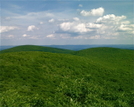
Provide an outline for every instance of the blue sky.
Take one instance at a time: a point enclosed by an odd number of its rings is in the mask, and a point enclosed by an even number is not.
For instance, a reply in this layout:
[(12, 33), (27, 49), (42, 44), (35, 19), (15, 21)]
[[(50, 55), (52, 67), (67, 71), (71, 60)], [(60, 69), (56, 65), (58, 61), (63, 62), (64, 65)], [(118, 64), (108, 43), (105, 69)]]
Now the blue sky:
[(95, 1), (89, 0), (17, 0), (0, 0), (1, 7), (0, 11), (1, 17), (0, 34), (0, 45), (23, 45), (27, 44), (42, 45), (59, 45), (76, 44), (74, 45), (81, 44), (133, 44), (134, 32), (134, 3), (132, 0), (106, 0), (108, 1), (100, 0), (93, 0)]

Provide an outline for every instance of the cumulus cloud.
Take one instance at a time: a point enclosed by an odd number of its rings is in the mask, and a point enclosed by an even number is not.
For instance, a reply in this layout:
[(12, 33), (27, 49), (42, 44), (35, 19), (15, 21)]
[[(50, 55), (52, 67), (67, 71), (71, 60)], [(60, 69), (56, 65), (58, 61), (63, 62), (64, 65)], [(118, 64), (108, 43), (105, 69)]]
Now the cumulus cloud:
[(70, 22), (64, 22), (60, 24), (60, 28), (64, 31), (66, 31), (70, 30), (72, 25), (74, 24)]
[(20, 29), (18, 27), (14, 26), (0, 26), (0, 33), (7, 32), (11, 30), (18, 29)]
[(91, 29), (87, 28), (85, 23), (69, 22), (64, 22), (60, 24), (60, 29), (64, 31), (66, 31), (78, 33), (86, 33), (92, 31)]
[[(126, 16), (122, 15), (123, 16), (116, 16), (113, 14), (108, 14), (110, 15), (106, 15), (97, 19), (96, 22), (97, 23), (117, 23), (118, 25), (118, 22), (124, 19), (126, 19)], [(126, 22), (125, 21), (125, 23), (126, 23)], [(128, 22), (127, 21), (127, 23), (128, 23)]]
[(55, 21), (54, 19), (50, 19), (51, 20), (47, 21), (51, 23)]
[(132, 28), (130, 28), (132, 27), (127, 25), (121, 24), (118, 29), (119, 30), (126, 31), (130, 31), (134, 29)]
[(128, 21), (122, 21), (121, 24), (130, 24), (130, 22)]
[(35, 27), (37, 26), (32, 25), (30, 26), (28, 26), (27, 31), (32, 31), (39, 28)]
[(100, 17), (93, 22), (83, 21), (76, 17), (72, 18), (74, 19), (73, 21), (63, 22), (59, 25), (61, 32), (66, 34), (67, 33), (71, 35), (69, 36), (75, 39), (117, 39), (122, 37), (123, 36), (132, 37), (133, 33), (134, 34), (133, 30), (134, 28), (134, 24), (131, 24), (127, 19), (126, 21), (126, 16), (122, 15), (123, 16), (117, 16), (113, 14), (109, 14), (102, 17)]
[(91, 31), (90, 29), (87, 29), (84, 23), (80, 23), (74, 26), (73, 27), (73, 28), (75, 32), (84, 33)]
[[(108, 36), (109, 35), (117, 35), (121, 34), (121, 31), (128, 33), (132, 33), (133, 29), (133, 25), (131, 24), (130, 23), (127, 19), (126, 21), (126, 16), (122, 15), (123, 16), (116, 16), (113, 14), (108, 14), (110, 15), (106, 15), (97, 19), (96, 22), (98, 24), (102, 24), (101, 28), (99, 30), (98, 28), (98, 33), (102, 34), (106, 34), (106, 32)], [(107, 32), (112, 32), (110, 33)]]
[(101, 8), (93, 9), (89, 11), (82, 10), (80, 13), (82, 16), (102, 16), (104, 12), (104, 8), (100, 7)]
[(91, 23), (87, 23), (86, 26), (87, 27), (91, 29), (96, 29), (101, 27), (103, 25), (99, 24)]
[(92, 31), (96, 31), (95, 30), (100, 28), (102, 25), (100, 24), (95, 23), (91, 23), (85, 22), (85, 23), (80, 21), (80, 19), (76, 17), (74, 19), (76, 20), (72, 22), (64, 22), (60, 24), (60, 29), (66, 32), (82, 33), (88, 33)]

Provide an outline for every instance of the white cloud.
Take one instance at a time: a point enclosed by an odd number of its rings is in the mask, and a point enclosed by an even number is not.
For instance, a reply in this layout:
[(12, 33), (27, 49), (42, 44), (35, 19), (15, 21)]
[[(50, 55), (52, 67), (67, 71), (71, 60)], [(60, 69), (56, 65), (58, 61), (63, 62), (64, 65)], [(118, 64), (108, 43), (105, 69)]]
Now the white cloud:
[(64, 22), (60, 24), (60, 26), (61, 30), (66, 31), (78, 33), (84, 33), (92, 31), (92, 30), (87, 28), (85, 23), (69, 22)]
[(71, 26), (74, 24), (71, 22), (64, 22), (60, 24), (60, 27), (63, 31), (67, 31), (71, 29)]
[(36, 29), (40, 29), (33, 25), (30, 26), (28, 26), (27, 31), (32, 31)]
[(122, 25), (119, 26), (118, 30), (126, 31), (131, 30), (132, 30), (134, 29), (130, 28), (130, 26), (122, 24)]
[(83, 7), (83, 5), (81, 4), (79, 4), (79, 7)]
[(50, 35), (45, 36), (49, 38), (54, 38), (55, 37), (54, 34), (50, 34)]
[(93, 9), (91, 11), (87, 11), (83, 10), (79, 13), (83, 16), (102, 16), (104, 12), (104, 8), (100, 7), (101, 8)]
[(81, 20), (77, 17), (72, 18), (76, 21), (77, 21)]
[(18, 27), (14, 26), (0, 26), (0, 33), (7, 32), (11, 30), (18, 29), (20, 29)]
[(99, 28), (103, 25), (99, 24), (92, 23), (88, 23), (87, 22), (86, 27), (94, 29), (97, 28)]
[(103, 39), (114, 39), (120, 36), (121, 38), (121, 35), (127, 35), (128, 37), (133, 34), (133, 24), (129, 24), (131, 23), (127, 20), (126, 21), (126, 16), (122, 15), (123, 16), (117, 16), (113, 14), (108, 14), (110, 15), (106, 15), (97, 19), (96, 22), (97, 24), (101, 24), (102, 25), (98, 30), (97, 28), (97, 33), (100, 34), (106, 35), (108, 36)]
[(130, 21), (122, 21), (121, 24), (130, 24)]
[[(97, 23), (113, 23), (118, 24), (118, 22), (124, 19), (126, 19), (126, 16), (122, 15), (123, 16), (116, 16), (113, 14), (108, 14), (110, 15), (106, 15), (97, 19), (96, 22)], [(128, 23), (128, 22), (127, 21), (127, 23)]]
[(79, 19), (78, 20), (80, 21), (77, 21), (77, 17), (73, 17), (74, 21), (63, 22), (59, 25), (60, 29), (60, 30), (65, 31), (63, 32), (71, 35), (69, 36), (75, 39), (117, 39), (122, 38), (122, 35), (127, 35), (128, 38), (132, 36), (134, 32), (133, 33), (134, 26), (133, 24), (129, 24), (131, 23), (127, 20), (126, 21), (126, 16), (117, 16), (113, 14), (108, 14), (110, 15), (106, 15), (95, 20), (97, 21), (93, 22), (89, 22), (85, 21), (85, 22)]
[(84, 33), (91, 31), (93, 30), (91, 30), (86, 28), (86, 25), (84, 23), (80, 23), (80, 24), (75, 25), (73, 28), (75, 32)]
[(47, 21), (51, 23), (55, 21), (54, 19), (50, 19), (51, 20)]
[(24, 34), (21, 36), (26, 37), (30, 35)]

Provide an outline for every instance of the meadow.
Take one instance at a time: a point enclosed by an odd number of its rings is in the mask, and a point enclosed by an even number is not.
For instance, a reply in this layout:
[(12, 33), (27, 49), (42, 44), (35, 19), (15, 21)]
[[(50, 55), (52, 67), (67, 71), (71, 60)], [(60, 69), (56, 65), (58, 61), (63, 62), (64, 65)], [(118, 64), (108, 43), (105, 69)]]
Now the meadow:
[(106, 48), (106, 47), (86, 49), (77, 51), (62, 49), (46, 47), (37, 46), (29, 45), (19, 46), (5, 50), (0, 51), (0, 107), (133, 107), (134, 103), (134, 85), (133, 81), (134, 69), (133, 65), (134, 57), (134, 51), (132, 50), (121, 49), (113, 48)]

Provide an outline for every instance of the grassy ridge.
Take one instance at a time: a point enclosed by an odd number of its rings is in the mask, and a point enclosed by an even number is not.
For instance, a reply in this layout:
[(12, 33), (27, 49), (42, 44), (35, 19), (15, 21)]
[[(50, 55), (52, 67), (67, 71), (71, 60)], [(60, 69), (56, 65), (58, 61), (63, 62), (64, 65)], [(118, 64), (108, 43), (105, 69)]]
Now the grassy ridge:
[(65, 49), (54, 48), (41, 46), (31, 45), (21, 45), (23, 46), (18, 46), (8, 49), (7, 49), (0, 51), (0, 53), (14, 52), (27, 51), (42, 51), (46, 52), (59, 53), (69, 53), (74, 51)]
[(122, 107), (133, 107), (133, 98), (134, 94), (132, 64), (133, 59), (132, 58), (133, 51), (116, 49), (112, 48), (93, 48), (95, 49), (80, 50), (82, 51), (72, 52), (73, 55), (69, 54), (54, 53), (46, 52), (24, 52), (4, 53), (0, 54), (0, 69), (1, 67), (0, 76), (0, 106), (2, 107), (6, 106), (7, 107), (18, 107), (22, 106), (27, 107), (40, 107), (44, 106), (51, 107), (88, 107), (92, 106), (96, 107), (100, 106), (107, 107), (115, 107), (113, 106)]
[(74, 52), (72, 54), (80, 56), (86, 57), (99, 63), (100, 63), (105, 66), (110, 67), (114, 69), (121, 69), (119, 70), (123, 69), (128, 70), (128, 69), (130, 70), (134, 69), (133, 65), (134, 57), (134, 51), (132, 50), (120, 49), (116, 48), (112, 48), (104, 47), (106, 48), (101, 47), (100, 48), (96, 48), (86, 49)]

